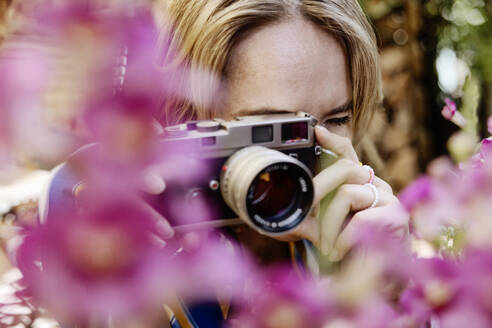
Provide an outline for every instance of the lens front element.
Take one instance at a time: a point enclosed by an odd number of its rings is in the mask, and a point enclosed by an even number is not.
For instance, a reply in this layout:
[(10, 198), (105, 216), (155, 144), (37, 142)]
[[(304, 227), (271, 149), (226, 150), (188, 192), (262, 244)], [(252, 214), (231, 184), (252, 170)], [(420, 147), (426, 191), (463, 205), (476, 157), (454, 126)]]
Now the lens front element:
[(253, 182), (248, 193), (248, 204), (250, 209), (264, 218), (280, 216), (290, 209), (294, 203), (295, 198), (291, 195), (295, 195), (296, 183), (295, 179), (288, 175), (287, 172), (278, 168), (270, 168), (259, 174)]
[(311, 209), (313, 198), (313, 188), (311, 174), (303, 163), (278, 151), (259, 146), (253, 146), (242, 149), (229, 158), (224, 167), (221, 178), (221, 189), (224, 200), (239, 216), (262, 233), (271, 234), (277, 234), (285, 232), (297, 226), (307, 215)]

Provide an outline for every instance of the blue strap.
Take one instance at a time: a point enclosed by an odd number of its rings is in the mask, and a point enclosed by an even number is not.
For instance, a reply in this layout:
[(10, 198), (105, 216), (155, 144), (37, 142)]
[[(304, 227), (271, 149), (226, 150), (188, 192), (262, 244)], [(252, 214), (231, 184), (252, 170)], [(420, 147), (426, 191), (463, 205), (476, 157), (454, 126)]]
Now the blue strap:
[(198, 303), (194, 304), (188, 308), (184, 305), (183, 307), (188, 318), (194, 327), (199, 328), (219, 328), (224, 326), (225, 322), (219, 303), (214, 301), (206, 302)]

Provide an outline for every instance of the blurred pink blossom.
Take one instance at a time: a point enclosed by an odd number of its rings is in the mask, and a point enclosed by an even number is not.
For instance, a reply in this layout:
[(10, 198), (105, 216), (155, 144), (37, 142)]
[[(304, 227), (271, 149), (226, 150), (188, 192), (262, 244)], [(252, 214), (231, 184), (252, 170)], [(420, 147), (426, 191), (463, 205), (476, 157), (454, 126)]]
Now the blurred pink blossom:
[(173, 284), (163, 286), (162, 282), (167, 278), (173, 281), (173, 269), (169, 254), (152, 243), (151, 235), (159, 234), (150, 213), (127, 199), (111, 200), (106, 196), (103, 202), (96, 204), (86, 213), (78, 213), (70, 211), (56, 217), (51, 217), (46, 224), (27, 229), (25, 238), (18, 251), (17, 262), (24, 276), (23, 281), (27, 288), (25, 293), (33, 298), (35, 304), (45, 307), (50, 313), (62, 321), (83, 323), (87, 320), (103, 320), (110, 315), (117, 321), (144, 313), (158, 310), (161, 303), (173, 293)]
[(329, 300), (317, 286), (316, 282), (308, 276), (303, 276), (291, 267), (286, 266), (275, 266), (265, 270), (256, 277), (251, 277), (245, 281), (245, 293), (242, 299), (238, 304), (239, 311), (231, 322), (230, 327), (259, 328), (266, 328), (313, 327), (322, 327), (324, 321), (331, 310)]
[(486, 138), (488, 139), (483, 139), (481, 143), (480, 154), (482, 160), (492, 160), (492, 139)]
[(459, 275), (458, 267), (452, 261), (436, 258), (431, 259), (420, 259), (415, 264), (415, 270), (410, 287), (401, 295), (400, 303), (404, 312), (410, 315), (420, 326), (430, 321), (433, 314), (437, 315), (453, 307), (454, 304), (459, 298), (460, 287), (457, 283)]
[(445, 105), (442, 110), (442, 116), (448, 120), (451, 120), (456, 113), (456, 103), (449, 98), (445, 98)]
[(492, 164), (487, 154), (489, 145), (489, 141), (483, 141), (481, 152), (476, 155), (468, 162), (458, 167), (453, 166), (447, 161), (437, 160), (429, 166), (429, 175), (420, 179), (401, 193), (400, 198), (411, 214), (411, 225), (416, 236), (435, 243), (449, 227), (464, 232), (465, 239), (459, 239), (468, 245), (486, 242), (485, 231), (492, 229), (492, 225), (487, 222), (486, 216), (492, 209)]
[[(166, 44), (157, 49), (156, 42), (159, 32), (162, 36), (172, 31), (158, 29), (151, 14), (150, 4), (144, 2), (122, 1), (118, 2), (102, 1), (95, 2), (82, 0), (53, 2), (47, 5), (37, 0), (31, 0), (26, 6), (26, 22), (18, 36), (13, 37), (2, 52), (0, 60), (1, 83), (0, 90), (0, 105), (4, 119), (0, 125), (0, 152), (10, 153), (17, 152), (40, 158), (52, 164), (60, 161), (83, 143), (98, 142), (105, 144), (108, 157), (139, 163), (151, 156), (155, 144), (151, 138), (157, 130), (155, 117), (178, 117), (173, 107), (163, 106), (168, 100), (172, 103), (179, 98), (205, 107), (220, 98), (220, 78), (203, 70), (176, 64), (175, 51)], [(201, 98), (196, 98), (190, 90), (196, 87), (200, 90)], [(158, 62), (158, 56), (166, 59)], [(167, 113), (160, 112), (167, 107)]]
[(456, 261), (450, 258), (419, 259), (415, 264), (416, 269), (413, 275), (411, 284), (402, 296), (400, 301), (403, 311), (421, 325), (428, 323), (432, 320), (445, 327), (459, 327), (466, 323), (472, 327), (488, 327), (492, 324), (490, 295), (492, 291), (492, 258), (489, 251), (470, 250), (466, 252), (463, 261)]
[(465, 119), (459, 111), (457, 111), (456, 104), (454, 101), (449, 98), (445, 98), (445, 105), (442, 109), (441, 113), (444, 118), (451, 121), (462, 128), (465, 125), (466, 121)]
[(86, 325), (88, 320), (103, 322), (111, 317), (114, 323), (141, 317), (152, 318), (159, 314), (164, 302), (173, 302), (177, 294), (185, 300), (193, 301), (214, 298), (216, 290), (227, 287), (232, 296), (237, 294), (238, 288), (247, 276), (254, 276), (254, 269), (246, 254), (233, 251), (234, 247), (211, 237), (193, 252), (182, 252), (178, 240), (169, 240), (166, 246), (156, 243), (154, 238), (160, 234), (154, 212), (130, 195), (123, 193), (107, 193), (103, 191), (91, 198), (91, 206), (52, 215), (45, 224), (35, 227), (26, 228), (24, 240), (17, 253), (16, 261), (23, 274), (24, 295), (32, 298), (33, 303), (46, 309), (49, 314), (66, 323)]
[(399, 194), (400, 201), (405, 208), (410, 211), (418, 204), (427, 200), (431, 198), (432, 187), (431, 180), (428, 176), (423, 176), (414, 181)]

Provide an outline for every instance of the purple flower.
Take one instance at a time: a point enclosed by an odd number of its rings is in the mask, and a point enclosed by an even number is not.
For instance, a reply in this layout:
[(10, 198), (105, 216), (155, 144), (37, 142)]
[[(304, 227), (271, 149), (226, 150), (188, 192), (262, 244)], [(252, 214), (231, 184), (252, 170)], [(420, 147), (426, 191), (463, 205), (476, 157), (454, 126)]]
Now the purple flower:
[(400, 304), (404, 312), (421, 324), (428, 323), (433, 315), (438, 315), (453, 305), (459, 298), (460, 287), (458, 283), (458, 278), (459, 272), (457, 266), (452, 261), (436, 258), (431, 259), (420, 259), (415, 264), (415, 269), (410, 286), (403, 294), (400, 300)]
[(483, 139), (481, 143), (480, 154), (481, 159), (484, 161), (492, 158), (492, 139), (486, 138), (487, 139)]
[(492, 313), (492, 254), (489, 249), (484, 248), (480, 249), (468, 249), (464, 260), (460, 265), (460, 283), (463, 289), (463, 295), (461, 298), (462, 305), (468, 305), (482, 312), (488, 314)]
[(432, 190), (432, 184), (431, 179), (427, 176), (423, 176), (414, 181), (399, 194), (399, 198), (401, 203), (406, 209), (407, 211), (411, 212), (415, 206), (431, 198)]
[(460, 127), (463, 127), (466, 123), (466, 121), (462, 114), (458, 111), (457, 112), (456, 103), (449, 98), (445, 98), (445, 105), (442, 109), (441, 113), (444, 118), (451, 121)]
[(44, 97), (50, 81), (50, 72), (53, 67), (47, 50), (43, 48), (37, 49), (30, 49), (22, 44), (29, 42), (21, 37), (11, 44), (6, 43), (0, 56), (0, 112), (2, 119), (0, 126), (0, 146), (7, 155), (0, 158), (0, 165), (19, 154), (27, 154), (32, 158), (45, 162), (57, 162), (75, 148), (75, 141), (63, 127), (57, 126), (52, 122), (63, 116), (60, 112), (46, 108), (46, 102), (49, 97)]
[(223, 235), (218, 234), (217, 232), (209, 231), (207, 236), (195, 250), (189, 250), (180, 252), (176, 257), (175, 262), (179, 270), (180, 277), (174, 281), (174, 285), (178, 285), (177, 292), (180, 297), (190, 302), (214, 299), (219, 295), (223, 295), (234, 301), (241, 298), (247, 280), (258, 276), (258, 268), (254, 265), (250, 255), (234, 242), (226, 239)]
[(475, 327), (489, 327), (492, 323), (490, 315), (492, 307), (492, 300), (490, 296), (492, 291), (492, 258), (489, 250), (468, 249), (463, 255), (463, 261), (457, 262), (453, 259), (443, 259), (419, 260), (414, 264), (418, 267), (412, 278), (412, 283), (401, 298), (400, 304), (404, 312), (418, 322), (423, 324), (432, 320), (445, 327), (458, 327), (466, 324)]
[(179, 295), (185, 300), (194, 301), (213, 298), (218, 290), (225, 288), (230, 295), (234, 298), (245, 279), (256, 274), (247, 254), (238, 251), (238, 247), (229, 242), (223, 242), (212, 234), (196, 251), (183, 252), (178, 239), (167, 240), (165, 247), (154, 241), (161, 236), (154, 211), (130, 191), (113, 189), (109, 186), (94, 185), (83, 206), (56, 213), (49, 217), (46, 224), (26, 228), (24, 240), (17, 253), (16, 261), (24, 276), (25, 296), (32, 297), (33, 304), (44, 308), (53, 316), (65, 323), (86, 325), (88, 319), (103, 323), (110, 316), (115, 324), (140, 317), (151, 318), (160, 313), (163, 303), (174, 301), (174, 296)]
[[(491, 211), (490, 201), (492, 174), (491, 164), (486, 161), (480, 164), (476, 164), (472, 161), (463, 166), (459, 169), (452, 165), (446, 160), (438, 159), (429, 166), (429, 175), (424, 179), (415, 181), (415, 189), (410, 186), (410, 193), (406, 190), (400, 195), (402, 202), (411, 212), (412, 234), (438, 245), (442, 243), (442, 235), (451, 227), (454, 233), (459, 234), (460, 243), (449, 244), (450, 247), (464, 247), (470, 243), (480, 243), (486, 240), (485, 236), (489, 226), (485, 215)], [(431, 190), (426, 189), (429, 184)]]
[(439, 322), (440, 327), (453, 328), (469, 327), (486, 328), (490, 327), (492, 323), (490, 319), (490, 313), (484, 312), (477, 308), (472, 304), (459, 304), (445, 312), (440, 316), (438, 320), (434, 319), (434, 320)]
[[(156, 246), (152, 241), (151, 236), (158, 233), (150, 213), (129, 198), (101, 197), (86, 213), (67, 212), (48, 219), (47, 224), (27, 229), (25, 238), (18, 251), (17, 262), (24, 276), (23, 280), (27, 288), (26, 293), (33, 298), (34, 303), (45, 308), (62, 321), (83, 323), (90, 318), (96, 320), (103, 320), (111, 315), (116, 322), (145, 313), (151, 313), (159, 310), (160, 304), (175, 292), (173, 282), (178, 275), (174, 272), (171, 259), (167, 251)], [(163, 283), (169, 278), (168, 285)]]
[[(164, 60), (156, 61), (156, 40), (158, 36), (158, 29), (152, 17), (150, 5), (129, 1), (113, 2), (108, 10), (101, 10), (92, 2), (77, 0), (53, 3), (47, 6), (42, 1), (34, 1), (27, 6), (26, 21), (19, 36), (12, 39), (12, 49), (7, 48), (0, 60), (1, 85), (0, 90), (0, 105), (3, 119), (0, 125), (0, 148), (18, 148), (22, 152), (32, 154), (40, 153), (52, 162), (58, 162), (83, 142), (96, 141), (106, 144), (108, 156), (128, 162), (132, 166), (154, 155), (153, 135), (155, 122), (151, 117), (178, 117), (176, 113), (160, 113), (163, 103), (180, 99), (200, 105), (210, 105), (213, 99), (219, 98), (220, 82), (216, 76), (199, 69), (192, 69), (176, 63), (175, 51), (166, 43), (159, 51)], [(37, 51), (31, 51), (30, 43), (35, 36)], [(197, 89), (203, 97), (199, 99), (191, 91)]]
[(268, 269), (255, 278), (251, 278), (245, 282), (245, 296), (239, 303), (239, 313), (233, 316), (231, 327), (287, 328), (292, 327), (321, 327), (330, 309), (328, 298), (322, 294), (321, 290), (312, 278), (304, 276), (287, 266), (277, 266)]
[(446, 120), (451, 120), (456, 113), (456, 103), (449, 98), (445, 98), (445, 105), (442, 110), (441, 112), (444, 118), (448, 119)]

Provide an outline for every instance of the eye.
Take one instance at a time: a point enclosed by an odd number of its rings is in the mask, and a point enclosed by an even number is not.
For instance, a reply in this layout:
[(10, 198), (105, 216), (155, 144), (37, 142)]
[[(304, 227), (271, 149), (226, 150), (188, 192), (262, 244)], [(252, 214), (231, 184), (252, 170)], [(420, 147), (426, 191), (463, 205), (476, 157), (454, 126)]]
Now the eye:
[(326, 125), (334, 125), (341, 126), (346, 124), (350, 122), (351, 118), (351, 116), (347, 115), (348, 116), (330, 118), (323, 121), (323, 124)]

